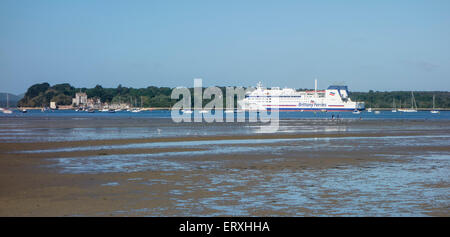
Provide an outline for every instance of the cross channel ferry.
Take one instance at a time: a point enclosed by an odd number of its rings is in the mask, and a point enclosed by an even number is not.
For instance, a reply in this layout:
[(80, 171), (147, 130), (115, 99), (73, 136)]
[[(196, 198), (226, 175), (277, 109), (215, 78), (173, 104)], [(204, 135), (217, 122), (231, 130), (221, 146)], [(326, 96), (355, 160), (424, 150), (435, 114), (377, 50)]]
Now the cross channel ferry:
[(340, 85), (331, 85), (325, 90), (317, 90), (317, 79), (315, 82), (315, 89), (310, 91), (299, 91), (289, 88), (280, 89), (279, 87), (274, 87), (267, 89), (262, 87), (261, 83), (258, 84), (255, 90), (246, 93), (244, 99), (238, 102), (242, 110), (252, 111), (263, 110), (269, 110), (278, 108), (281, 111), (347, 111), (351, 112), (364, 110), (365, 108), (364, 102), (354, 102), (349, 97), (348, 87)]

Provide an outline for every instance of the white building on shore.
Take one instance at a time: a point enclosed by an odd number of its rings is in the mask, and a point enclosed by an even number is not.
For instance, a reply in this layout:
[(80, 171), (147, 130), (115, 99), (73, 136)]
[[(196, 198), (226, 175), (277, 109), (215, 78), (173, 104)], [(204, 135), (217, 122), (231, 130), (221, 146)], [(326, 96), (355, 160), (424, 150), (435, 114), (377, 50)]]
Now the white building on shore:
[(78, 107), (82, 106), (86, 106), (88, 101), (87, 96), (87, 94), (83, 92), (78, 92), (80, 93), (76, 93), (75, 98), (73, 98), (72, 103), (72, 105)]
[(52, 101), (50, 103), (50, 109), (57, 109), (56, 102)]

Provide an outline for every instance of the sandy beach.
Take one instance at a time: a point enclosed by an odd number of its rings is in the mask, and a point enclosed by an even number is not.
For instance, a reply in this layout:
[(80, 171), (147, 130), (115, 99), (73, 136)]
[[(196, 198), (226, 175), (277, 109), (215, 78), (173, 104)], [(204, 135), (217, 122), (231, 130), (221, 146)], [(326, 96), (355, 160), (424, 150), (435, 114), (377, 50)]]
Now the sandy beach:
[[(329, 129), (303, 130), (291, 133), (281, 131), (274, 134), (255, 134), (250, 132), (256, 124), (173, 124), (167, 119), (120, 118), (99, 120), (90, 118), (75, 120), (67, 118), (23, 118), (13, 120), (3, 119), (0, 127), (0, 216), (287, 216), (450, 216), (449, 190), (450, 124), (448, 120), (430, 122), (426, 120), (396, 121), (332, 121), (284, 120), (282, 126), (300, 127), (306, 125)], [(143, 134), (136, 132), (135, 136), (122, 138), (118, 136), (110, 139), (95, 139), (95, 134), (101, 134), (113, 129), (128, 131), (135, 128), (139, 130), (150, 128), (153, 133)], [(91, 137), (71, 138), (73, 131), (78, 129), (85, 133), (94, 133)], [(38, 139), (21, 139), (19, 128), (28, 131)], [(181, 131), (212, 131), (206, 134), (185, 134)], [(183, 135), (174, 136), (169, 132), (173, 126)], [(220, 131), (231, 130), (236, 131), (223, 136)]]

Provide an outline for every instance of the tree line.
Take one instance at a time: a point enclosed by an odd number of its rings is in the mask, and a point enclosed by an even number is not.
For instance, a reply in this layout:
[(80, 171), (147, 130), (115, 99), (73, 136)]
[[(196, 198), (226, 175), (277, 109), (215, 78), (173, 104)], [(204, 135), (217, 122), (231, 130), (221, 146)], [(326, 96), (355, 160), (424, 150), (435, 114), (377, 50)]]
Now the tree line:
[[(93, 88), (76, 88), (67, 83), (52, 85), (51, 87), (49, 83), (41, 83), (30, 86), (22, 99), (18, 103), (18, 107), (47, 107), (52, 100), (58, 105), (71, 105), (74, 97), (77, 92), (85, 92), (89, 98), (99, 98), (102, 103), (127, 103), (133, 106), (154, 107), (163, 107), (168, 108), (173, 106), (178, 100), (171, 99), (171, 93), (173, 88), (150, 86), (146, 88), (138, 88), (124, 87), (120, 85), (116, 88), (104, 88), (100, 85), (97, 85)], [(350, 98), (354, 101), (362, 101), (366, 103), (366, 107), (379, 108), (392, 108), (394, 99), (397, 107), (411, 107), (411, 91), (401, 91), (383, 92), (370, 90), (369, 92), (350, 92)], [(415, 91), (414, 94), (418, 108), (431, 108), (433, 94), (435, 97), (435, 104), (437, 108), (450, 108), (450, 92), (442, 91)], [(222, 91), (225, 96), (226, 87), (219, 87)], [(190, 88), (193, 104), (193, 88)], [(207, 103), (211, 100), (204, 100), (203, 104)]]
[[(354, 101), (361, 101), (365, 102), (365, 108), (392, 108), (394, 103), (397, 108), (411, 108), (411, 97), (412, 99), (411, 91), (394, 91), (386, 92), (374, 91), (370, 90), (369, 92), (350, 92), (350, 98)], [(414, 91), (414, 97), (418, 108), (433, 108), (433, 96), (435, 96), (435, 108), (450, 108), (450, 92), (442, 91)]]

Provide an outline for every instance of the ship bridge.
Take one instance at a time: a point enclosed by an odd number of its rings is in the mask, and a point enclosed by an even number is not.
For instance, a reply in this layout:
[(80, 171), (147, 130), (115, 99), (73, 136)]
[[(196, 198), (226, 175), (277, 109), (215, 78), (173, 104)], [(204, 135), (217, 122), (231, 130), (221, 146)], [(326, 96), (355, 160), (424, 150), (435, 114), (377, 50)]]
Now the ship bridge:
[(333, 85), (329, 86), (327, 90), (337, 90), (339, 95), (340, 95), (340, 97), (344, 100), (348, 99), (349, 94), (348, 91), (348, 87), (346, 86), (336, 85)]

